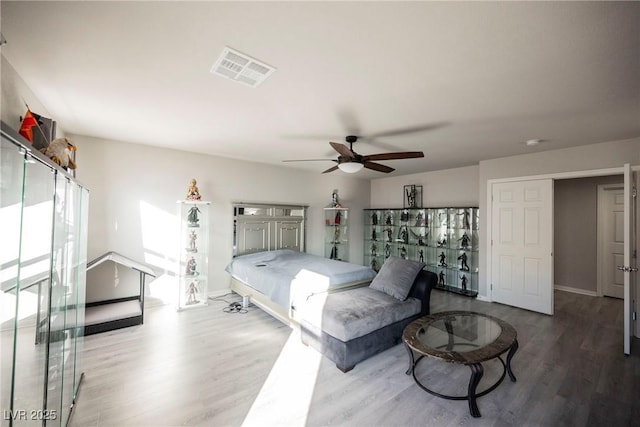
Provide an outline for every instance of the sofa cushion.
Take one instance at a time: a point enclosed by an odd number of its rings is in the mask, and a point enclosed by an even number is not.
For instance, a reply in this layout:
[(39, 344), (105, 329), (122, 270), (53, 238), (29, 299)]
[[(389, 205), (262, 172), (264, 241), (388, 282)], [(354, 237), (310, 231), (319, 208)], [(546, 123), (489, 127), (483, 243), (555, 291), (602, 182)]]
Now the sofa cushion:
[(360, 337), (396, 322), (420, 313), (421, 303), (417, 298), (410, 298), (402, 301), (370, 287), (362, 287), (341, 292), (315, 295), (309, 298), (304, 307), (303, 317), (304, 321), (332, 336), (344, 342)]
[(385, 293), (402, 301), (406, 300), (408, 296), (414, 281), (417, 275), (424, 267), (426, 263), (403, 259), (395, 257), (389, 257), (385, 261), (380, 270), (370, 285), (371, 288)]

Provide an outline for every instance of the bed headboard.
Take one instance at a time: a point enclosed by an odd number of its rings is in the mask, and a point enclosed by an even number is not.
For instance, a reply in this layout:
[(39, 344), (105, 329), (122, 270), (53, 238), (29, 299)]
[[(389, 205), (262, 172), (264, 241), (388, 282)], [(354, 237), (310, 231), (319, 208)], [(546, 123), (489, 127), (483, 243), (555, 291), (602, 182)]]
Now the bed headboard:
[(251, 203), (233, 203), (234, 219), (234, 242), (233, 255), (237, 256), (249, 253), (282, 249), (290, 249), (303, 252), (306, 250), (305, 241), (306, 228), (305, 221), (307, 205), (286, 205)]

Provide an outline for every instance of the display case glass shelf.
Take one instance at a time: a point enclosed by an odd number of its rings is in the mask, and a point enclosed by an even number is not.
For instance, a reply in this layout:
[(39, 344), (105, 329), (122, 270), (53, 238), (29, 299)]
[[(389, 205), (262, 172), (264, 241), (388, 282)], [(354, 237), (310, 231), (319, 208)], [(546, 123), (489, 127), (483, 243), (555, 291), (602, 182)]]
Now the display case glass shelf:
[(439, 275), (438, 288), (470, 296), (477, 296), (478, 282), (478, 239), (479, 211), (477, 207), (465, 207), (461, 208), (416, 208), (394, 209), (364, 209), (364, 264), (378, 271), (386, 259), (390, 256), (420, 261), (426, 264), (426, 269)]
[(209, 215), (210, 201), (178, 201), (180, 218), (180, 250), (178, 272), (179, 286), (177, 304), (178, 310), (207, 305), (209, 241)]
[(324, 208), (325, 234), (324, 252), (326, 258), (344, 261), (348, 261), (349, 245), (349, 208)]

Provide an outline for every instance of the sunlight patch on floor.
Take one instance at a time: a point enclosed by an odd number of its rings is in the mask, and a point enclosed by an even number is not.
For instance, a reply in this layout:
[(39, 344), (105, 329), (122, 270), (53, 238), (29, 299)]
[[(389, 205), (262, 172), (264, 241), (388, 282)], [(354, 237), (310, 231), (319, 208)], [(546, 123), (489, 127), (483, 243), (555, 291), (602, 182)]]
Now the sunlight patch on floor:
[(294, 330), (290, 335), (246, 417), (242, 425), (246, 427), (259, 426), (305, 426), (310, 404), (313, 397), (318, 371), (322, 356), (312, 349), (303, 345), (300, 340), (299, 331)]

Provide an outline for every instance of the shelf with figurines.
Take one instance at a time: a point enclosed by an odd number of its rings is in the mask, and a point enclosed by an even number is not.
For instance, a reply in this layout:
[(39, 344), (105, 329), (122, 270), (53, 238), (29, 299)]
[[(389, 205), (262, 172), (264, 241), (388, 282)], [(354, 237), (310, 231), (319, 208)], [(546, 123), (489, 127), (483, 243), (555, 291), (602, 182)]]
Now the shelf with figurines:
[(332, 192), (332, 202), (329, 206), (324, 208), (325, 237), (324, 242), (324, 253), (326, 258), (342, 261), (348, 261), (349, 247), (349, 209), (344, 207), (339, 203), (337, 189)]
[(430, 208), (407, 207), (400, 209), (365, 209), (364, 218), (364, 264), (378, 271), (388, 256), (394, 256), (424, 262), (427, 269), (439, 275), (438, 288), (470, 296), (477, 296), (478, 282), (479, 249), (478, 228), (479, 220), (478, 209), (474, 207), (464, 208)]
[(176, 306), (178, 310), (207, 305), (209, 242), (209, 215), (210, 202), (201, 200), (196, 180), (191, 179), (185, 200), (178, 200), (180, 224), (180, 248), (178, 272), (178, 296)]

